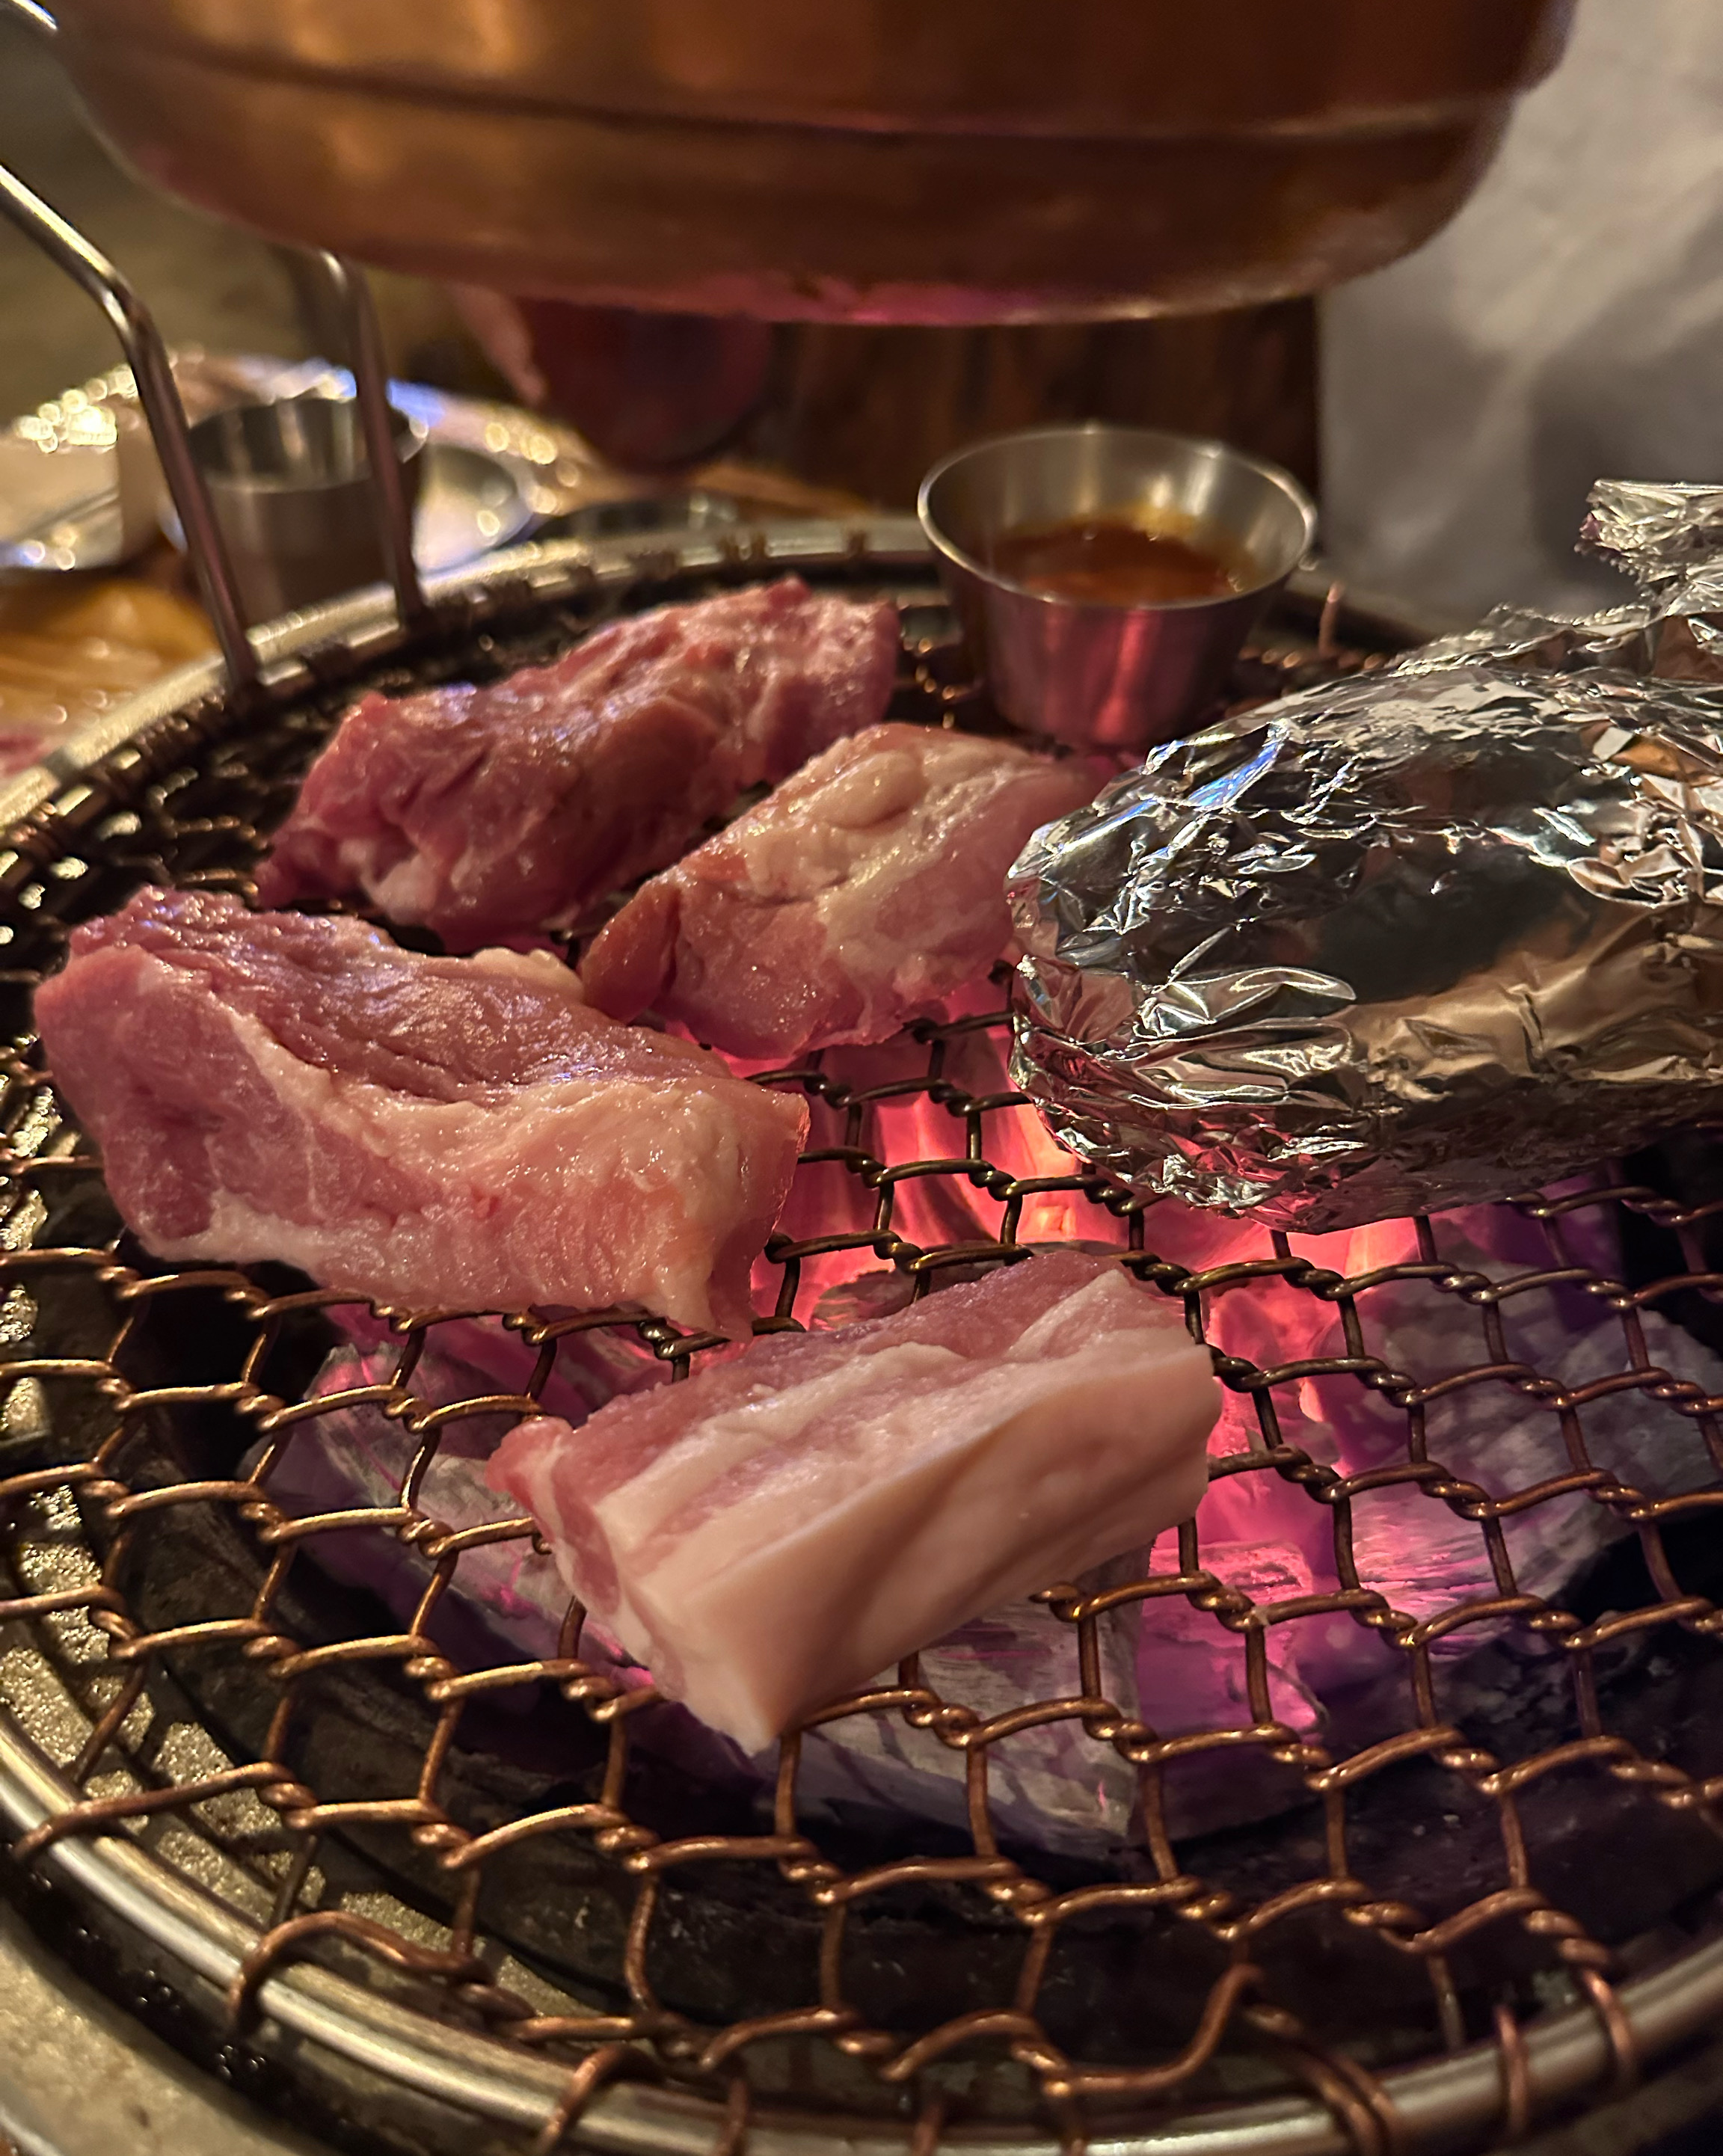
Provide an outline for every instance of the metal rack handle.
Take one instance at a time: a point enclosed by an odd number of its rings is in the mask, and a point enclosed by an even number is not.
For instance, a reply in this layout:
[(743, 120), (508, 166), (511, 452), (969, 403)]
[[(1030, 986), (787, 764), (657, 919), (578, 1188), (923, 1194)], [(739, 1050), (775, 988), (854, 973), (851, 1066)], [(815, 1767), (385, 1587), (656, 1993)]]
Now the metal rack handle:
[(370, 290), (362, 269), (330, 252), (320, 252), (318, 256), (341, 309), (367, 452), (373, 504), (386, 567), (403, 628), (423, 617), (427, 606), (414, 557), (413, 510), (403, 483), (390, 417), (387, 367), (381, 330)]
[(187, 420), (163, 341), (149, 311), (121, 273), (68, 223), (3, 167), (0, 167), (0, 212), (70, 275), (100, 307), (115, 329), (127, 361), (232, 685), (237, 690), (255, 683), (259, 664), (247, 632), (227, 549), (190, 445)]

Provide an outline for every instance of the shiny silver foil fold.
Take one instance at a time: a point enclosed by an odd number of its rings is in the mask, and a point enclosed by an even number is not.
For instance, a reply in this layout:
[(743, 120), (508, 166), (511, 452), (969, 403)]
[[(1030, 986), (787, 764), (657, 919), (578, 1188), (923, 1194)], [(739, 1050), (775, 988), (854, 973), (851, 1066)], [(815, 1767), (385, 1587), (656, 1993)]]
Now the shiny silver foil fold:
[(1064, 1144), (1136, 1189), (1313, 1232), (1485, 1200), (1532, 1187), (1723, 1108), (1723, 688), (1649, 677), (1666, 628), (1710, 629), (1684, 609), (1723, 591), (1708, 545), (1723, 552), (1723, 489), (1600, 488), (1592, 536), (1640, 578), (1643, 603), (1577, 624), (1507, 612), (1382, 674), (1305, 691), (1162, 747), (1093, 804), (1035, 834), (1008, 886), (1020, 944), (1013, 1074)]

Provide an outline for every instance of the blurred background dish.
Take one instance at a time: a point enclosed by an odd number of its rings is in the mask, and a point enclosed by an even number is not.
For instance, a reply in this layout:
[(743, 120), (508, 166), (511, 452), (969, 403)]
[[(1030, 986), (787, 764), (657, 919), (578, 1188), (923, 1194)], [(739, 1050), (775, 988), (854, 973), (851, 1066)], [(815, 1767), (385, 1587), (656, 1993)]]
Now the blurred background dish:
[(478, 450), (450, 443), (428, 443), (423, 454), (415, 516), (415, 555), (422, 572), (431, 575), (454, 567), (486, 551), (504, 546), (526, 532), (535, 519), (516, 479), (504, 461)]
[(72, 389), (16, 421), (0, 435), (0, 568), (64, 570), (105, 567), (135, 557), (152, 539), (165, 490), (147, 428), (135, 403), (112, 394), (105, 379), (83, 389)]
[(0, 582), (0, 777), (8, 777), (50, 752), (79, 730), (181, 665), (203, 658), (215, 649), (215, 640), (200, 609), (179, 593), (141, 580), (71, 576)]
[[(136, 402), (130, 370), (121, 367), (49, 400), (0, 433), (0, 567), (69, 570), (114, 567), (144, 553), (160, 524), (177, 547), (179, 534)], [(419, 567), (428, 574), (454, 568), (524, 534), (536, 521), (563, 513), (587, 497), (582, 481), (595, 466), (577, 440), (525, 412), (449, 395), (423, 385), (396, 383), (391, 395), (398, 411), (427, 438), (415, 533)], [(308, 397), (351, 398), (351, 376), (320, 360), (292, 362), (257, 356), (211, 356), (194, 349), (175, 355), (176, 381), (194, 424), (234, 408)]]

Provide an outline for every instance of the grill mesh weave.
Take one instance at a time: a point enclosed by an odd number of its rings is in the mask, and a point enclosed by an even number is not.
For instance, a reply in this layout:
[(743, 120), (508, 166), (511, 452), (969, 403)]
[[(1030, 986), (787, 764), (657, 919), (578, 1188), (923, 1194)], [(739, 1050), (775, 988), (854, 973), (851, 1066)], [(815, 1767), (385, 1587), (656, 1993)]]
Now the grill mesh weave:
[[(1315, 2092), (1360, 2152), (1408, 2146), (1381, 2076), (1393, 2064), (1486, 2040), (1500, 2048), (1501, 2126), (1526, 2123), (1525, 2025), (1576, 1999), (1597, 2015), (1621, 2082), (1636, 2065), (1613, 1986), (1624, 1972), (1692, 1936), (1722, 1875), (1723, 1741), (1709, 1736), (1723, 1573), (1704, 1553), (1718, 1491), (1654, 1497), (1593, 1454), (1587, 1421), (1623, 1395), (1709, 1479), (1723, 1479), (1723, 1398), (1648, 1346), (1645, 1317), (1723, 1286), (1700, 1250), (1706, 1216), (1618, 1169), (1509, 1209), (1541, 1242), (1537, 1262), (1480, 1268), (1437, 1219), (1417, 1222), (1415, 1255), (1352, 1277), (1279, 1236), (1198, 1270), (1159, 1254), (1157, 1213), (1074, 1170), (997, 1074), (1003, 1009), (920, 1028), (866, 1067), (834, 1055), (760, 1081), (808, 1095), (818, 1112), (792, 1219), (762, 1270), (763, 1325), (805, 1324), (834, 1281), (890, 1268), (916, 1288), (1055, 1236), (1115, 1244), (1206, 1339), (1240, 1297), (1338, 1324), (1340, 1353), (1281, 1361), (1215, 1349), (1239, 1435), (1213, 1474), (1312, 1512), (1331, 1558), (1331, 1588), (1265, 1602), (1205, 1558), (1205, 1517), (1161, 1539), (1141, 1576), (1087, 1595), (1054, 1584), (1043, 1599), (1069, 1632), (1068, 1689), (992, 1720), (909, 1661), (891, 1684), (835, 1705), (829, 1716), (890, 1717), (962, 1763), (968, 1830), (808, 1820), (792, 1738), (762, 1817), (642, 1755), (630, 1729), (650, 1698), (583, 1662), (577, 1609), (548, 1660), (459, 1660), (434, 1621), (479, 1550), (532, 1542), (526, 1521), (451, 1531), (419, 1499), (438, 1448), (466, 1417), (532, 1412), (576, 1332), (600, 1327), (684, 1365), (707, 1351), (663, 1324), (509, 1318), (522, 1344), (520, 1392), (433, 1402), (414, 1379), (447, 1315), (390, 1312), (387, 1377), (367, 1391), (310, 1395), (327, 1296), (267, 1270), (165, 1267), (126, 1240), (30, 1034), (28, 997), (74, 921), (113, 906), (140, 879), (243, 890), (265, 830), (351, 690), (337, 665), (249, 718), (213, 706), (166, 725), (60, 798), (0, 865), (8, 993), (0, 1275), (0, 1707), (71, 1777), (81, 1799), (17, 1845), (26, 1866), (64, 1836), (136, 1833), (258, 1928), (228, 2009), (243, 2030), (265, 1975), (307, 1953), (344, 1958), (423, 2011), (566, 2062), (566, 2097), (538, 2144), (549, 2149), (618, 2076), (669, 2076), (710, 2097), (717, 2144), (738, 2148), (753, 2106), (826, 2100), (904, 2118), (924, 2148), (964, 2117), (1025, 2117), (1072, 2141), (1121, 2110), (1158, 2115), (1290, 2083)], [(1106, 1864), (1041, 1857), (995, 1828), (989, 1790), (1014, 1738), (1055, 1721), (1136, 1777), (1137, 1849)], [(1237, 1712), (1207, 1729), (1167, 1736), (1105, 1692), (1100, 1628), (1131, 1602), (1181, 1604), (1235, 1667)], [(1351, 1748), (1279, 1717), (1272, 1677), (1284, 1627), (1354, 1626), (1398, 1690), (1396, 1726)], [(409, 1466), (397, 1499), (362, 1512), (294, 1517), (271, 1497), (271, 1475), (318, 1417), (368, 1404), (400, 1426)], [(1413, 1618), (1354, 1553), (1366, 1508), (1392, 1502), (1440, 1508), (1487, 1556), (1495, 1590)], [(1528, 1594), (1515, 1574), (1513, 1523), (1563, 1505), (1606, 1512), (1630, 1553), (1567, 1600)], [(1451, 1471), (1438, 1435), (1456, 1400), (1497, 1390), (1542, 1412), (1548, 1471), (1510, 1487)], [(1348, 1479), (1299, 1444), (1313, 1381), (1361, 1390), (1404, 1425), (1392, 1463)], [(414, 680), (517, 663), (592, 618), (594, 597), (520, 629), (504, 595), (413, 660)], [(1608, 1366), (1577, 1386), (1520, 1356), (1520, 1315), (1560, 1291), (1607, 1313)], [(320, 1537), (416, 1551), (423, 1594), (410, 1624), (318, 1584)], [(1444, 1645), (1464, 1628), (1543, 1673), (1517, 1712), (1449, 1720)], [(911, 639), (896, 715), (987, 724), (952, 649)], [(1278, 1775), (1281, 1810), (1265, 1824), (1192, 1839), (1187, 1776)], [(1637, 1287), (1597, 1265), (1587, 1222), (1685, 1235), (1688, 1255)], [(1441, 1367), (1397, 1368), (1374, 1317), (1390, 1293), (1440, 1312)], [(569, 1737), (569, 1772), (509, 1755), (525, 1702)], [(581, 1940), (531, 1912), (562, 1895)], [(609, 604), (680, 594), (647, 577)]]

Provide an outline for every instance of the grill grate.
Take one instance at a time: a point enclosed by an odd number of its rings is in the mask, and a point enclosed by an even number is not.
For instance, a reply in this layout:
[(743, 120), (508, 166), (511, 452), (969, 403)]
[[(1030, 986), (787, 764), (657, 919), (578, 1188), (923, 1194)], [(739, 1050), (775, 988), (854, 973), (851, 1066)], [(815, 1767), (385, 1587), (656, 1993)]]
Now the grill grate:
[[(0, 1747), (50, 1761), (66, 1794), (14, 1846), (24, 1867), (121, 1834), (203, 1889), (245, 1928), (220, 2040), (268, 2052), (269, 1982), (302, 1959), (329, 1961), (421, 2021), (556, 2068), (543, 2117), (495, 2143), (551, 2150), (578, 2126), (602, 2135), (606, 2090), (631, 2076), (687, 2087), (699, 2137), (728, 2152), (787, 2117), (874, 2122), (931, 2152), (943, 2133), (1018, 2124), (1074, 2143), (1098, 2129), (1149, 2136), (1205, 2106), (1303, 2093), (1311, 2148), (1409, 2149), (1423, 2133), (1396, 2097), (1404, 2066), (1490, 2050), (1474, 2129), (1525, 2127), (1538, 2018), (1577, 2007), (1591, 2020), (1593, 2093), (1638, 2071), (1623, 1982), (1700, 1948), (1722, 1872), (1721, 1569), (1705, 1548), (1723, 1457), (1700, 1242), (1709, 1214), (1619, 1168), (1495, 1209), (1504, 1253), (1479, 1259), (1478, 1221), (1418, 1220), (1367, 1265), (1265, 1233), (1194, 1257), (1167, 1214), (1071, 1169), (1003, 1078), (1002, 1008), (761, 1079), (810, 1097), (815, 1141), (756, 1286), (767, 1326), (813, 1322), (823, 1296), (936, 1292), (941, 1277), (1069, 1236), (1115, 1245), (1213, 1346), (1230, 1399), (1226, 1452), (1198, 1519), (1100, 1589), (1042, 1597), (1066, 1643), (1064, 1688), (1003, 1716), (921, 1661), (826, 1718), (887, 1726), (964, 1798), (957, 1822), (853, 1815), (807, 1799), (804, 1739), (788, 1741), (758, 1817), (746, 1791), (668, 1763), (644, 1734), (652, 1698), (583, 1652), (581, 1613), (568, 1611), (553, 1654), (457, 1653), (444, 1622), (482, 1557), (534, 1558), (527, 1522), (449, 1526), (426, 1492), (464, 1424), (531, 1412), (591, 1335), (685, 1366), (708, 1348), (661, 1324), (512, 1317), (521, 1384), (451, 1399), (423, 1380), (463, 1314), (376, 1312), (375, 1382), (315, 1395), (310, 1381), (349, 1305), (269, 1269), (166, 1268), (127, 1242), (29, 1034), (28, 990), (57, 962), (64, 931), (148, 878), (244, 889), (264, 829), (354, 688), (507, 668), (559, 645), (608, 608), (651, 603), (751, 572), (742, 552), (699, 573), (664, 559), (535, 597), (501, 584), (398, 654), (331, 651), (247, 711), (209, 702), (120, 748), (39, 814), (0, 870), (7, 1039), (0, 1264)], [(997, 1799), (1025, 1742), (1050, 1730), (1136, 1792), (1130, 1846), (1038, 1852)], [(1176, 1735), (1109, 1693), (1109, 1627), (1146, 1611), (1230, 1676), (1229, 1710)], [(383, 1503), (297, 1516), (273, 1487), (322, 1424), (365, 1408), (399, 1434), (400, 1486)], [(898, 716), (988, 723), (920, 572), (854, 557), (824, 571), (912, 603)], [(1475, 1553), (1488, 1586), (1408, 1605), (1373, 1527), (1387, 1507)], [(1368, 1677), (1368, 1712), (1300, 1718), (1293, 1638), (1344, 1639)], [(1606, 1517), (1623, 1537), (1557, 1595), (1520, 1577), (1536, 1522)], [(1511, 1475), (1479, 1474), (1445, 1456), (1455, 1419), (1487, 1399), (1536, 1425)], [(1289, 1517), (1319, 1555), (1301, 1592), (1264, 1588), (1235, 1521)], [(1310, 1441), (1313, 1428), (1361, 1405), (1394, 1435), (1370, 1469), (1344, 1472)], [(397, 1620), (350, 1584), (355, 1548), (419, 1567), (417, 1608)], [(1247, 696), (1366, 655), (1314, 655), (1302, 627), (1240, 675)], [(1674, 1495), (1635, 1482), (1613, 1447), (1625, 1404), (1639, 1437), (1684, 1466)], [(1583, 1377), (1551, 1352), (1552, 1311), (1596, 1313)], [(1608, 1260), (1622, 1219), (1663, 1267), (1635, 1286)], [(405, 2123), (384, 2090), (351, 2114), (426, 2147), (444, 2129)]]

